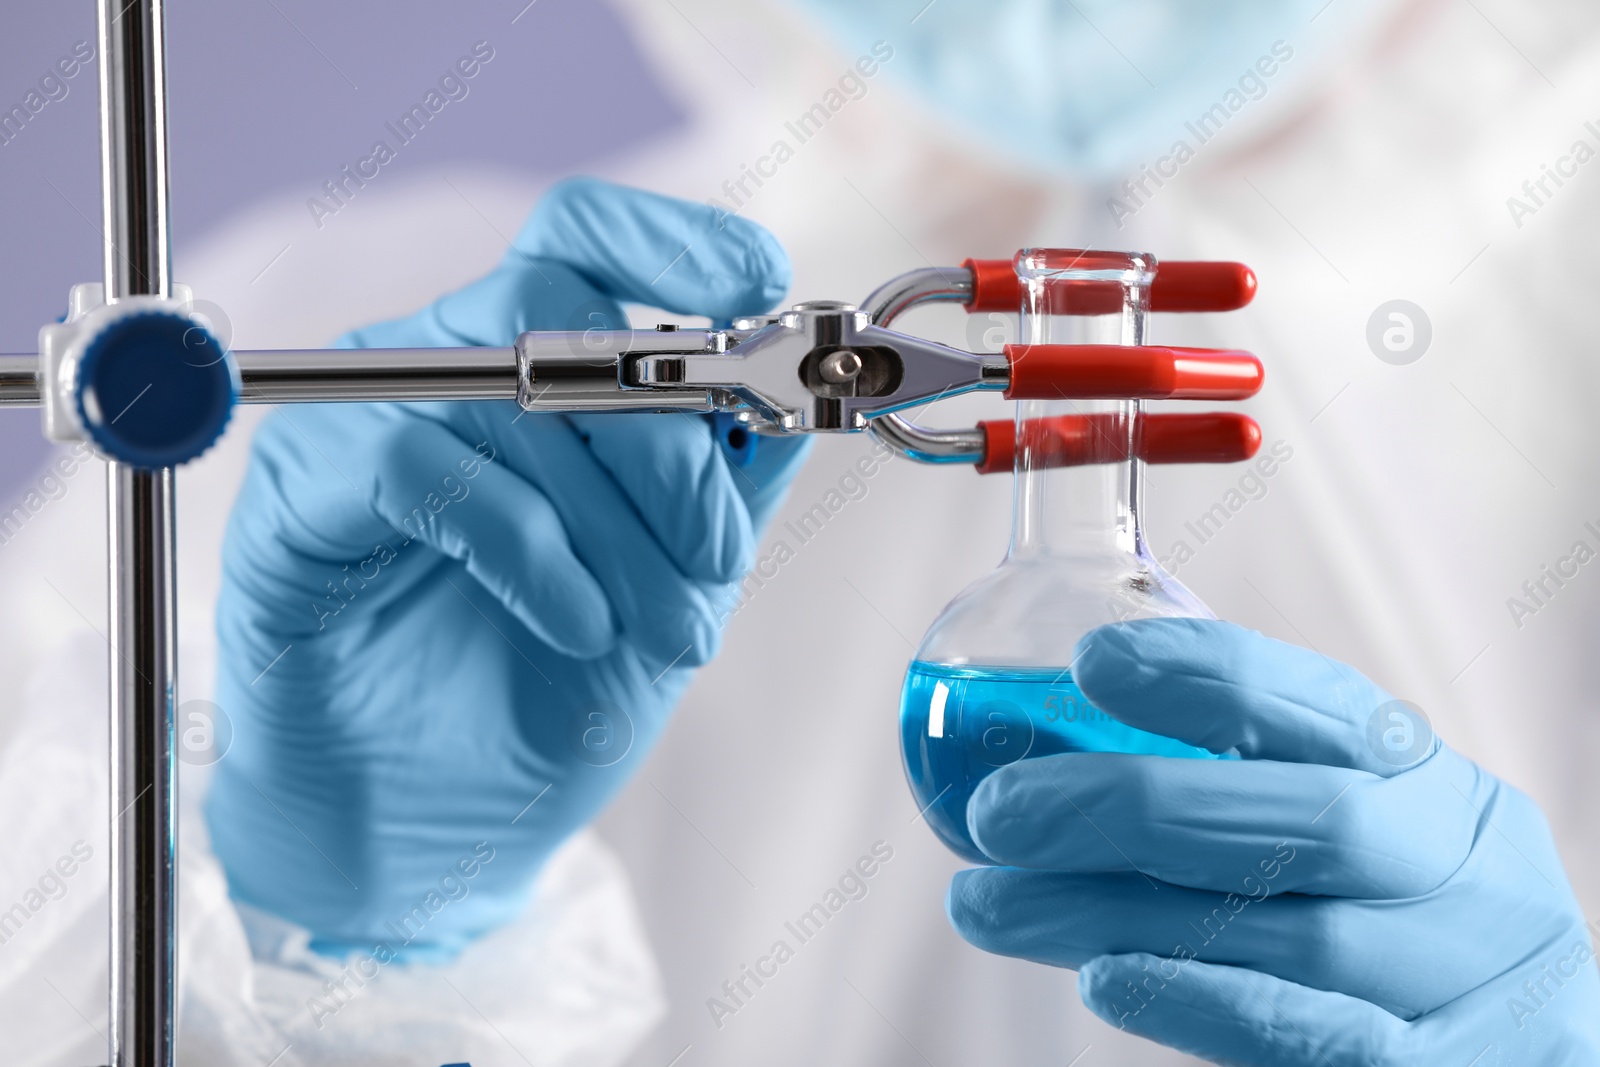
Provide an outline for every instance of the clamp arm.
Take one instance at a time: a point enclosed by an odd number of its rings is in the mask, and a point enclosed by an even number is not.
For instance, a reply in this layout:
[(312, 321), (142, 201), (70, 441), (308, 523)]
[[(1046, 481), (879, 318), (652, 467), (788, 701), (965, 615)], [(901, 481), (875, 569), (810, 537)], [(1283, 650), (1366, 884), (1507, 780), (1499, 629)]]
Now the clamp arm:
[[(961, 268), (914, 271), (873, 293), (864, 309), (831, 301), (806, 302), (770, 318), (743, 320), (728, 328), (525, 332), (510, 347), (224, 351), (185, 311), (188, 293), (149, 302), (167, 333), (162, 346), (121, 341), (115, 329), (133, 308), (103, 306), (94, 286), (78, 287), (68, 321), (41, 330), (42, 356), (0, 356), (0, 404), (44, 403), (48, 433), (58, 441), (89, 437), (106, 455), (139, 465), (181, 462), (210, 445), (194, 428), (183, 430), (181, 451), (165, 439), (195, 405), (179, 401), (196, 374), (216, 378), (219, 403), (343, 402), (515, 399), (529, 411), (661, 411), (734, 413), (756, 430), (777, 433), (854, 432), (870, 428), (893, 447), (922, 462), (968, 462), (993, 470), (994, 430), (928, 430), (898, 416), (899, 411), (970, 391), (1000, 391), (1009, 399), (1244, 399), (1261, 388), (1261, 362), (1244, 352), (1155, 346), (1077, 345), (1007, 345), (1001, 353), (973, 353), (888, 328), (895, 317), (921, 302), (960, 301), (970, 309), (1000, 306), (1004, 278), (994, 263), (970, 261)], [(1238, 265), (1172, 264), (1158, 271), (1152, 303), (1175, 310), (1229, 305), (1253, 292), (1253, 275)], [(1174, 462), (1231, 456), (1246, 435), (1213, 419), (1155, 439), (1194, 446), (1155, 448), (1145, 459)], [(1216, 275), (1251, 283), (1217, 291)], [(1018, 285), (1012, 272), (1008, 296), (1017, 307)], [(1183, 285), (1162, 287), (1162, 277), (1177, 277)], [(1067, 447), (1051, 455), (1087, 456)], [(146, 415), (119, 421), (121, 411)], [(1223, 435), (1207, 440), (1205, 426)]]

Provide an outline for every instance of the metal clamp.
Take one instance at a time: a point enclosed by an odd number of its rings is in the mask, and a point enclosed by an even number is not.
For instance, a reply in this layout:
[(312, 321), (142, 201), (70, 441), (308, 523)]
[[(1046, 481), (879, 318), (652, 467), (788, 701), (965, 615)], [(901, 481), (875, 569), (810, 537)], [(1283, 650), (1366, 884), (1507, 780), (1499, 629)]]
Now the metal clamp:
[(1004, 357), (975, 354), (875, 326), (867, 313), (848, 303), (818, 301), (802, 303), (762, 324), (724, 330), (686, 330), (662, 327), (654, 331), (535, 332), (522, 335), (515, 344), (519, 403), (527, 410), (637, 411), (652, 410), (747, 412), (758, 427), (777, 432), (855, 432), (888, 412), (976, 389), (1005, 389), (1010, 379), (1010, 366)]
[(194, 299), (186, 286), (173, 286), (172, 296), (132, 295), (107, 304), (100, 283), (84, 283), (71, 290), (67, 320), (40, 329), (39, 377), (45, 438), (61, 442), (89, 441), (103, 457), (147, 469), (175, 466), (195, 458), (215, 443), (229, 422), (239, 389), (238, 373), (231, 356), (204, 325), (190, 313)]

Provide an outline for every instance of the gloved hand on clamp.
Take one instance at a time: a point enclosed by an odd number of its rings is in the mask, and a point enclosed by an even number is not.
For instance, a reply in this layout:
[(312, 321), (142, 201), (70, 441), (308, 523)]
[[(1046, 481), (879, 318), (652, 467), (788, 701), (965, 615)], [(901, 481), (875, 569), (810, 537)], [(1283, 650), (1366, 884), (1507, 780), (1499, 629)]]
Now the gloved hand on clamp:
[[(514, 403), (477, 401), (421, 404), (331, 404), (277, 411), (261, 428), (225, 541), (217, 701), (234, 722), (234, 747), (218, 768), (207, 806), (209, 828), (235, 898), (308, 928), (314, 949), (335, 955), (385, 942), (398, 956), (443, 958), (519, 913), (545, 857), (598, 812), (650, 750), (692, 674), (716, 653), (722, 621), (762, 531), (805, 452), (803, 441), (763, 438), (745, 466), (726, 459), (710, 419), (683, 414), (524, 414)], [(791, 275), (786, 253), (762, 227), (703, 206), (583, 179), (560, 184), (542, 201), (495, 272), (409, 318), (356, 331), (340, 343), (353, 347), (504, 346), (526, 329), (625, 328), (623, 301), (723, 319), (766, 311), (785, 293)]]

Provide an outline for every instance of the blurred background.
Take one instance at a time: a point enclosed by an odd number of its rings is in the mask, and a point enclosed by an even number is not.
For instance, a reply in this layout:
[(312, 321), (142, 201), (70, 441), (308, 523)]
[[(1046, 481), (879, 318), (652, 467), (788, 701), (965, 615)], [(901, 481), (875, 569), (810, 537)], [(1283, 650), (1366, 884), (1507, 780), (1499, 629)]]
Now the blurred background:
[[(777, 233), (796, 259), (793, 299), (858, 298), (901, 270), (1010, 253), (1024, 244), (1146, 248), (1162, 257), (1244, 259), (1263, 279), (1258, 304), (1226, 319), (1157, 321), (1157, 340), (1251, 348), (1268, 363), (1268, 390), (1247, 408), (1290, 457), (1259, 492), (1228, 467), (1152, 471), (1150, 542), (1159, 557), (1187, 548), (1177, 574), (1222, 616), (1351, 662), (1426, 710), (1447, 740), (1534, 795), (1549, 813), (1583, 904), (1600, 911), (1600, 840), (1594, 829), (1600, 720), (1585, 700), (1600, 608), (1600, 579), (1584, 573), (1527, 619), (1509, 604), (1599, 516), (1592, 304), (1600, 166), (1585, 166), (1521, 215), (1508, 204), (1581, 139), (1600, 149), (1600, 12), (1574, 1), (1418, 0), (1384, 4), (1322, 49), (1340, 8), (1309, 9), (1293, 38), (1315, 75), (1271, 91), (1126, 219), (1107, 209), (1120, 180), (1065, 178), (1026, 153), (1008, 153), (926, 104), (892, 62), (739, 208)], [(986, 956), (960, 943), (943, 916), (944, 885), (959, 866), (919, 823), (899, 766), (895, 708), (905, 661), (944, 602), (1000, 560), (1010, 527), (1010, 479), (891, 462), (737, 613), (720, 659), (697, 680), (662, 747), (598, 828), (627, 866), (663, 978), (670, 1010), (630, 1065), (1012, 1063), (1099, 1066), (1194, 1062), (1112, 1031), (1080, 1007), (1071, 973)], [(410, 311), (492, 267), (543, 188), (569, 174), (592, 173), (700, 201), (719, 198), (865, 51), (789, 4), (711, 0), (470, 0), (460, 3), (169, 2), (168, 30), (174, 276), (226, 310), (233, 343), (244, 348), (322, 344), (345, 329)], [(0, 140), (0, 351), (33, 352), (38, 325), (61, 315), (70, 284), (100, 277), (96, 85), (92, 64)], [(89, 471), (0, 550), (0, 669), (20, 683), (60, 645), (93, 638), (104, 605), (100, 474)], [(240, 433), (184, 480), (182, 537), (186, 695), (203, 697), (220, 520), (247, 441)], [(864, 899), (852, 904), (734, 1016), (715, 1020), (708, 1003), (878, 841), (894, 850)], [(10, 109), (94, 32), (92, 5), (50, 3), (8, 10), (0, 41), (0, 109)], [(479, 41), (494, 57), (379, 174), (339, 205), (324, 190)], [(26, 497), (49, 457), (34, 411), (0, 411), (0, 510)], [(822, 441), (772, 534), (819, 501), (872, 445), (857, 437)], [(1368, 343), (1373, 316), (1396, 299), (1422, 310), (1429, 340), (1399, 363)], [(991, 324), (929, 310), (903, 326), (978, 345)], [(998, 398), (937, 404), (926, 421), (960, 426), (1006, 413)], [(96, 1026), (104, 1005), (62, 981), (61, 1027)], [(1198, 538), (1192, 522), (1222, 501), (1231, 516), (1219, 532)], [(907, 28), (945, 13), (918, 0), (896, 14)], [(1116, 42), (1139, 64), (1139, 41)]]

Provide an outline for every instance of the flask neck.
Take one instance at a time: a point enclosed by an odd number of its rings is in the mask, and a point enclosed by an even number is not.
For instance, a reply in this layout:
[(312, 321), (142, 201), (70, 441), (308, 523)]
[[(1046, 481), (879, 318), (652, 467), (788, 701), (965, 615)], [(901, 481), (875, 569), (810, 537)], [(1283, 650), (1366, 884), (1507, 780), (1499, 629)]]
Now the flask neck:
[[(1050, 556), (1144, 556), (1146, 552), (1140, 524), (1144, 464), (1135, 458), (1134, 444), (1142, 405), (1136, 401), (1060, 401), (1026, 401), (1018, 404), (1013, 533), (1008, 560), (1025, 561)], [(1054, 254), (1030, 258), (1026, 252), (1018, 256), (1017, 271), (1027, 288), (1021, 318), (1022, 341), (1027, 344), (1144, 344), (1149, 290), (1155, 264), (1145, 257), (1100, 253), (1061, 264)], [(1087, 435), (1079, 452), (1091, 461), (1071, 466), (1050, 465), (1051, 435), (1070, 423), (1073, 432)]]
[(1050, 555), (1145, 555), (1145, 542), (1141, 524), (1143, 464), (1133, 459), (1055, 468), (1032, 464), (1023, 453), (1040, 451), (1027, 442), (1031, 427), (1064, 416), (1097, 415), (1092, 431), (1108, 453), (1131, 455), (1138, 410), (1137, 402), (1116, 403), (1050, 402), (1029, 401), (1019, 404), (1017, 465), (1015, 473), (1013, 529), (1008, 559), (1020, 561)]

